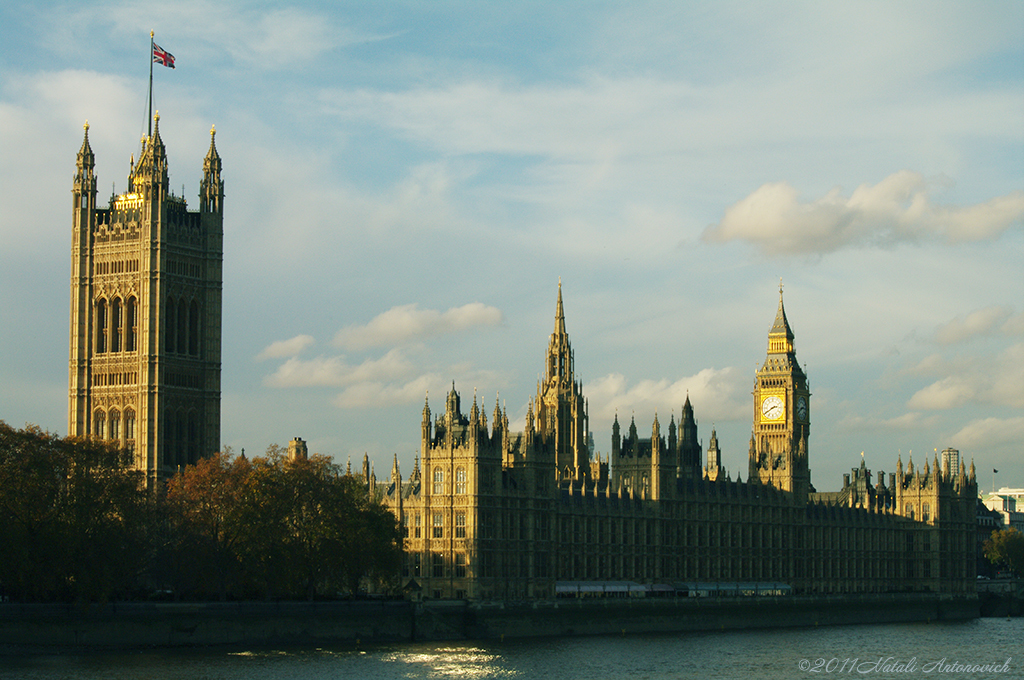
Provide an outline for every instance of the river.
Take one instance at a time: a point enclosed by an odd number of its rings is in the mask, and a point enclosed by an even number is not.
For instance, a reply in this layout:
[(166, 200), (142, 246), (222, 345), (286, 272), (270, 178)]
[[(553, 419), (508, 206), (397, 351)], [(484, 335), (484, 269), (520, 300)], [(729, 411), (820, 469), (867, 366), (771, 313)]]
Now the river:
[(416, 678), (509, 678), (567, 680), (717, 678), (763, 680), (841, 676), (887, 678), (939, 677), (1024, 679), (1024, 619), (983, 618), (963, 622), (871, 625), (632, 636), (606, 636), (473, 642), (415, 643), (352, 649), (246, 649), (192, 648), (110, 653), (62, 654), (0, 658), (0, 680), (298, 680)]

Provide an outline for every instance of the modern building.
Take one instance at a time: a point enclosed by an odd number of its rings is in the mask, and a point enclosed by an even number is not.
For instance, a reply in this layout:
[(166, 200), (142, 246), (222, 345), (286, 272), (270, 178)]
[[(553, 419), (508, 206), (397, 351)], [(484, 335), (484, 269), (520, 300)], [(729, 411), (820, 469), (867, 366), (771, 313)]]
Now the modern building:
[(179, 467), (220, 449), (220, 397), (223, 229), (223, 187), (220, 158), (215, 146), (213, 129), (200, 183), (198, 211), (189, 211), (185, 199), (169, 191), (169, 171), (157, 113), (152, 136), (144, 139), (138, 163), (131, 159), (126, 192), (112, 195), (106, 208), (97, 205), (98, 183), (87, 123), (73, 185), (73, 222), (70, 297), (69, 435), (114, 440), (135, 451), (136, 464), (152, 483), (168, 477)]
[(975, 590), (976, 483), (974, 468), (927, 462), (920, 469), (897, 462), (895, 472), (874, 482), (863, 460), (836, 492), (817, 492), (811, 483), (809, 453), (811, 394), (806, 374), (796, 359), (794, 337), (780, 297), (764, 363), (755, 376), (747, 481), (730, 480), (721, 465), (717, 436), (713, 431), (704, 466), (693, 407), (688, 397), (677, 422), (672, 412), (665, 437), (656, 413), (648, 436), (640, 437), (634, 418), (624, 434), (616, 417), (608, 459), (592, 459), (584, 386), (576, 379), (559, 284), (554, 327), (544, 360), (545, 373), (528, 408), (524, 431), (511, 432), (506, 411), (496, 405), (489, 422), (475, 395), (467, 415), (454, 384), (437, 416), (425, 402), (421, 422), (421, 447), (409, 479), (403, 479), (396, 456), (389, 480), (379, 484), (366, 461), (363, 472), (368, 489), (391, 506), (407, 532), (405, 586), (429, 598), (474, 600), (552, 598), (568, 589), (578, 593), (631, 592), (636, 584), (653, 592), (722, 590), (808, 594), (905, 592), (909, 591), (969, 595)]

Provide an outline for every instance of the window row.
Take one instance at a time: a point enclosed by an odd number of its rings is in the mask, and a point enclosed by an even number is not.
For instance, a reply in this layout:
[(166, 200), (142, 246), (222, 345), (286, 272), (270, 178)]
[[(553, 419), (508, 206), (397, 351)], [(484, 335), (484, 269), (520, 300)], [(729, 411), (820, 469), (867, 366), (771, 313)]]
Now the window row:
[(138, 380), (138, 372), (97, 372), (92, 375), (92, 386), (100, 387), (137, 384)]
[(98, 438), (119, 441), (129, 442), (135, 439), (136, 416), (132, 409), (125, 409), (123, 413), (116, 409), (106, 412), (99, 408), (93, 415), (93, 435)]
[[(459, 466), (455, 471), (455, 494), (462, 495), (467, 493), (467, 474), (465, 468)], [(443, 467), (435, 467), (433, 471), (433, 494), (440, 495), (444, 494), (444, 479), (445, 473)]]
[(165, 304), (164, 315), (164, 348), (166, 352), (198, 357), (201, 351), (200, 342), (201, 333), (200, 308), (198, 302), (193, 298), (190, 302), (184, 298), (176, 300), (172, 297), (168, 297)]
[[(403, 517), (404, 537), (410, 537), (410, 519), (412, 518), (414, 522), (413, 531), (413, 538), (421, 538), (421, 516), (419, 512), (412, 515), (406, 513)], [(454, 538), (467, 538), (467, 521), (465, 512), (457, 512), (454, 516)], [(432, 515), (432, 538), (444, 538), (444, 512), (434, 512)]]
[(183, 466), (196, 463), (201, 455), (200, 448), (200, 420), (196, 411), (192, 410), (186, 413), (179, 409), (167, 409), (161, 426), (162, 444), (163, 449), (160, 456), (164, 465), (173, 469)]
[(96, 262), (94, 265), (94, 274), (99, 275), (129, 273), (139, 271), (139, 260), (121, 260), (123, 261), (103, 262)]
[[(413, 577), (429, 576), (435, 578), (442, 578), (448, 576), (452, 576), (456, 578), (464, 578), (468, 576), (469, 559), (465, 553), (454, 553), (451, 565), (446, 564), (445, 554), (438, 552), (429, 553), (430, 563), (430, 569), (429, 574), (425, 572), (421, 553), (408, 553), (405, 571), (405, 575)], [(448, 565), (452, 568), (450, 572), (446, 573)]]
[(102, 298), (96, 301), (94, 314), (95, 324), (94, 349), (97, 354), (112, 352), (133, 352), (137, 350), (138, 322), (138, 303), (135, 297), (129, 297), (123, 301), (119, 298), (114, 298), (109, 301)]
[[(921, 522), (929, 522), (931, 518), (930, 507), (930, 503), (923, 503), (921, 506)], [(916, 520), (915, 511), (914, 503), (907, 503), (905, 507), (905, 516), (912, 520)]]

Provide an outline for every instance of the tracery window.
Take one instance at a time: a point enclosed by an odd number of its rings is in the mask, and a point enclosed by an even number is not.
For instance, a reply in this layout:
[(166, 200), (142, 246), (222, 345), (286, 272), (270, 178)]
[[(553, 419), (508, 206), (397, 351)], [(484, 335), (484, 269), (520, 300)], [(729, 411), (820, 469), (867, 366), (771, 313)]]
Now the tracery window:
[(133, 297), (129, 297), (126, 302), (125, 307), (125, 351), (132, 352), (136, 350), (137, 322), (137, 300)]
[(188, 330), (189, 338), (188, 353), (193, 356), (199, 356), (199, 307), (196, 300), (192, 300), (190, 305), (189, 314), (189, 326)]
[(199, 447), (198, 434), (198, 429), (197, 417), (195, 411), (190, 411), (188, 415), (187, 435), (188, 433), (186, 456), (187, 460), (183, 461), (191, 464), (196, 462), (197, 458), (197, 452)]
[(94, 429), (93, 433), (95, 437), (104, 438), (106, 418), (106, 414), (101, 410), (95, 411), (94, 420)]
[(466, 494), (466, 470), (460, 467), (456, 469), (456, 494)]
[(433, 514), (433, 538), (443, 538), (443, 513), (437, 512)]
[(133, 410), (129, 409), (124, 412), (124, 436), (126, 440), (133, 440), (135, 437), (135, 415)]
[(172, 353), (176, 351), (176, 346), (175, 342), (176, 336), (175, 331), (177, 324), (176, 320), (177, 306), (173, 298), (168, 298), (166, 305), (166, 317), (164, 326), (165, 334), (165, 348), (167, 352)]
[(455, 538), (466, 538), (466, 513), (457, 513), (455, 516)]
[(96, 308), (96, 328), (95, 349), (96, 353), (103, 353), (107, 351), (107, 340), (108, 322), (107, 305), (105, 300), (102, 299), (98, 301)]
[(176, 343), (178, 353), (185, 354), (188, 352), (187, 337), (188, 314), (185, 300), (181, 299), (178, 303), (177, 319), (177, 336)]
[(463, 553), (455, 553), (455, 577), (465, 578), (467, 574), (467, 568), (466, 570), (467, 562), (466, 555)]
[(438, 467), (434, 469), (433, 476), (433, 494), (443, 494), (444, 472), (442, 468)]
[(110, 323), (111, 328), (110, 339), (110, 346), (111, 352), (120, 352), (122, 346), (121, 341), (122, 309), (120, 299), (115, 298), (111, 303), (111, 307), (110, 314), (111, 318)]
[(119, 440), (120, 436), (120, 413), (116, 410), (110, 411), (109, 422), (109, 439), (114, 440)]

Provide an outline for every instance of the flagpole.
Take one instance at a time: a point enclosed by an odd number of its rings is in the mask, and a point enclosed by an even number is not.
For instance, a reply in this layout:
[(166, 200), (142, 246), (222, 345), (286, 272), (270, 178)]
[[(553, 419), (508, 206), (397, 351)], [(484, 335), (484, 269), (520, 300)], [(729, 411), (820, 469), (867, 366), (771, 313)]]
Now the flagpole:
[(147, 138), (152, 137), (152, 110), (153, 106), (152, 102), (153, 98), (152, 94), (153, 88), (153, 66), (154, 40), (154, 31), (151, 29), (151, 46), (149, 56), (149, 90), (148, 97), (149, 107), (147, 119), (148, 119), (148, 127)]

